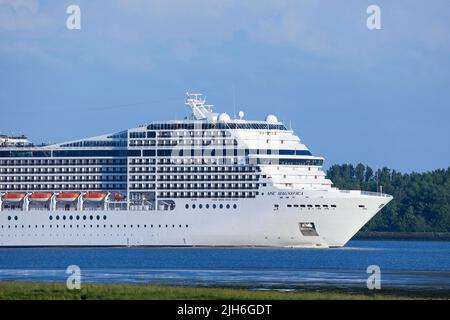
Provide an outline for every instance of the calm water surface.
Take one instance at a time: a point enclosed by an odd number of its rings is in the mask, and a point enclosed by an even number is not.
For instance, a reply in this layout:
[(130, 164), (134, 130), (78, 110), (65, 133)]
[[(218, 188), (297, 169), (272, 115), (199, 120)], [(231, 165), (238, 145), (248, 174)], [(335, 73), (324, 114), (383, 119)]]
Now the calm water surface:
[(65, 270), (70, 265), (78, 265), (81, 269), (84, 282), (133, 283), (150, 283), (205, 286), (237, 286), (258, 289), (295, 289), (311, 286), (365, 287), (368, 275), (365, 271), (369, 265), (378, 265), (382, 272), (382, 286), (405, 288), (429, 288), (450, 290), (450, 242), (402, 241), (351, 241), (345, 248), (337, 249), (248, 248), (4, 248), (0, 249), (0, 281), (54, 281), (65, 282), (67, 277)]

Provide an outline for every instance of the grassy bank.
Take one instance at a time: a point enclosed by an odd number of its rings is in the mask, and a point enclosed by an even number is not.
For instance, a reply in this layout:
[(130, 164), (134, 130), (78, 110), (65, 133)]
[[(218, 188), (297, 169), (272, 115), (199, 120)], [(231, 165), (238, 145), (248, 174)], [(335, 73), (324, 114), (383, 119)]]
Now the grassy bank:
[(353, 240), (410, 240), (443, 241), (450, 241), (450, 232), (358, 232), (353, 238)]
[(141, 300), (164, 300), (191, 299), (195, 300), (200, 299), (219, 300), (223, 299), (240, 300), (246, 300), (250, 299), (261, 300), (267, 299), (298, 300), (343, 300), (356, 299), (360, 300), (385, 299), (408, 299), (414, 297), (409, 295), (397, 295), (390, 293), (378, 293), (372, 292), (358, 293), (330, 291), (322, 292), (312, 290), (303, 292), (290, 292), (256, 291), (241, 289), (180, 287), (176, 286), (142, 285), (98, 284), (83, 284), (80, 290), (68, 290), (64, 284), (60, 283), (30, 283), (8, 282), (0, 282), (0, 299), (7, 300), (20, 300), (24, 299), (41, 300), (96, 300), (100, 299)]

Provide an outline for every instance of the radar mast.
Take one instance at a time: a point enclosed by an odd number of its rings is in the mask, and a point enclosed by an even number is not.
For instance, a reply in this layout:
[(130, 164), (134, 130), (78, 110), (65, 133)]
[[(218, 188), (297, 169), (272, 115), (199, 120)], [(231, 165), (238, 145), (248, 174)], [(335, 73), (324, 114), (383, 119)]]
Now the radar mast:
[(202, 97), (204, 95), (197, 93), (192, 93), (186, 92), (186, 100), (185, 104), (189, 106), (192, 112), (191, 119), (196, 120), (201, 120), (216, 121), (217, 117), (217, 113), (214, 113), (212, 109), (213, 105), (206, 104), (206, 99)]

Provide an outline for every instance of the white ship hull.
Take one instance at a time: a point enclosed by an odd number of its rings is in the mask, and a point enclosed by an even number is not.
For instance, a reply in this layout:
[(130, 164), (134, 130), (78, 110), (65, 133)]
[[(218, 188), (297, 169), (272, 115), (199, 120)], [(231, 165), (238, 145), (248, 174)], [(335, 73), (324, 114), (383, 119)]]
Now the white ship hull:
[[(274, 115), (268, 115), (264, 121), (244, 120), (242, 112), (239, 119), (231, 119), (227, 113), (216, 114), (200, 94), (187, 94), (186, 104), (193, 110), (191, 116), (183, 120), (157, 122), (115, 133), (39, 147), (24, 142), (2, 145), (0, 152), (0, 246), (286, 246), (341, 247), (393, 197), (384, 194), (355, 191), (341, 191), (333, 187), (322, 168), (324, 157), (315, 156), (292, 130), (283, 125)], [(37, 203), (32, 199), (46, 194), (51, 196), (48, 202)], [(368, 172), (368, 180), (374, 172)]]
[[(363, 195), (358, 192), (327, 192), (311, 191), (300, 196), (279, 196), (278, 191), (256, 199), (247, 199), (214, 201), (210, 199), (180, 202), (174, 211), (105, 211), (101, 210), (69, 211), (60, 210), (56, 211), (0, 211), (0, 246), (268, 246), (291, 247), (340, 247), (345, 245), (362, 226), (368, 222), (392, 197), (385, 196)], [(300, 223), (313, 223), (317, 235), (304, 235), (300, 229)], [(224, 204), (224, 209), (205, 209), (207, 204)], [(313, 208), (287, 207), (295, 204), (313, 205)], [(185, 209), (185, 204), (195, 204), (197, 209)], [(335, 208), (324, 209), (324, 205), (335, 204)], [(231, 204), (230, 209), (225, 208), (226, 204)], [(238, 204), (237, 208), (233, 209), (233, 204)], [(296, 194), (290, 190), (287, 194)], [(202, 209), (197, 208), (202, 203)], [(274, 209), (277, 203), (279, 209)], [(75, 220), (77, 215), (81, 220)], [(81, 219), (86, 215), (86, 220)]]

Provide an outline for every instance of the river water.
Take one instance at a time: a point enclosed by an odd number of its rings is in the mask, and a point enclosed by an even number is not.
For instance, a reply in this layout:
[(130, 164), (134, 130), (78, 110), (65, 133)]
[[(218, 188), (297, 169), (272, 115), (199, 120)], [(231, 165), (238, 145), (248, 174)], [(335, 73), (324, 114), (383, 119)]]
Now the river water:
[(254, 289), (296, 290), (311, 286), (318, 287), (330, 286), (337, 287), (365, 288), (368, 276), (367, 268), (373, 264), (381, 269), (381, 283), (384, 287), (408, 289), (417, 289), (450, 290), (450, 242), (430, 241), (350, 241), (346, 247), (337, 249), (261, 248), (0, 248), (0, 281), (26, 281), (65, 282), (68, 276), (66, 270), (69, 265), (77, 265), (81, 268), (82, 282), (146, 284), (147, 283), (176, 285), (242, 287)]

